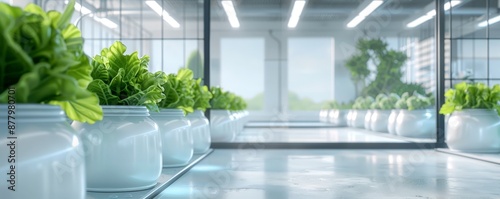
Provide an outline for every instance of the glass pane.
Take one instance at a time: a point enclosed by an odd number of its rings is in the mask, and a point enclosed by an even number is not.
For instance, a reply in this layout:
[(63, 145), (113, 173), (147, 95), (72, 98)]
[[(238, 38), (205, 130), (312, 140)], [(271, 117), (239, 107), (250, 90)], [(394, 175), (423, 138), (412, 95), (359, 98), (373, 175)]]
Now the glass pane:
[(489, 40), (489, 78), (500, 80), (500, 54), (497, 52), (500, 52), (500, 40), (494, 39), (496, 40)]
[(289, 89), (288, 102), (288, 109), (293, 111), (304, 110), (320, 110), (324, 102), (333, 98), (334, 90), (334, 67), (335, 59), (334, 48), (335, 44), (333, 38), (324, 37), (326, 38), (288, 38), (288, 68), (288, 85)]
[[(264, 39), (260, 38), (225, 38), (221, 40), (221, 59), (220, 86), (225, 89), (241, 96), (248, 102), (248, 109), (252, 111), (257, 110), (262, 110), (264, 105)], [(213, 85), (217, 86), (218, 84)]]

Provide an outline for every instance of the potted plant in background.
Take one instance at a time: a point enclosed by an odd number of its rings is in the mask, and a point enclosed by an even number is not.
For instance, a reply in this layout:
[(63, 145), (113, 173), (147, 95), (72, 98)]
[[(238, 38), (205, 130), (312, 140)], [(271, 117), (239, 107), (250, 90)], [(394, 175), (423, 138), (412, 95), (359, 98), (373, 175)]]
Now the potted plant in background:
[(8, 175), (8, 179), (0, 182), (3, 190), (1, 198), (18, 199), (32, 198), (43, 199), (64, 198), (85, 199), (85, 173), (84, 154), (80, 139), (66, 121), (66, 116), (76, 121), (93, 123), (98, 120), (102, 119), (102, 112), (96, 95), (86, 90), (87, 86), (92, 79), (90, 75), (91, 67), (87, 56), (83, 52), (83, 40), (77, 27), (69, 23), (74, 9), (74, 1), (70, 1), (64, 12), (60, 13), (56, 11), (45, 12), (35, 4), (29, 4), (23, 9), (9, 5), (5, 3), (0, 3), (0, 78), (0, 111), (3, 116), (0, 122), (1, 126), (6, 129), (4, 136), (0, 137), (1, 148), (0, 153), (3, 158), (0, 162), (3, 171)]
[(434, 101), (434, 97), (427, 97), (414, 92), (412, 96), (406, 95), (403, 99), (407, 99), (398, 103), (400, 111), (396, 119), (395, 130), (397, 135), (406, 137), (421, 138), (431, 138), (435, 137), (435, 133), (436, 127), (434, 110), (432, 108)]
[(381, 132), (388, 132), (388, 127), (389, 119), (392, 109), (394, 109), (395, 104), (399, 98), (400, 97), (395, 94), (386, 95), (384, 94), (379, 94), (376, 99), (376, 106), (374, 106), (375, 110), (373, 110), (370, 121), (370, 129), (374, 131)]
[(182, 68), (178, 70), (177, 74), (169, 74), (167, 77), (167, 81), (162, 85), (164, 89), (163, 93), (167, 97), (159, 103), (160, 112), (151, 114), (151, 116), (156, 122), (159, 125), (163, 150), (163, 167), (174, 167), (183, 166), (189, 163), (193, 155), (193, 137), (191, 131), (190, 132), (191, 125), (190, 121), (184, 116), (187, 114), (193, 112), (194, 99), (193, 86), (193, 74), (191, 70), (186, 68)]
[(89, 91), (96, 93), (103, 108), (104, 117), (102, 121), (92, 125), (79, 122), (73, 122), (72, 126), (82, 136), (87, 153), (85, 157), (87, 182), (87, 190), (92, 191), (100, 191), (109, 192), (143, 190), (153, 187), (161, 173), (162, 151), (160, 135), (157, 124), (150, 118), (149, 110), (158, 111), (157, 103), (165, 98), (161, 86), (166, 80), (163, 73), (159, 72), (154, 74), (148, 71), (149, 56), (145, 56), (139, 59), (137, 51), (126, 55), (126, 46), (117, 40), (108, 48), (104, 48), (100, 55), (96, 55), (92, 61), (93, 70), (91, 74), (94, 80), (88, 86)]
[(237, 134), (243, 129), (244, 125), (244, 118), (238, 117), (234, 111), (241, 111), (245, 110), (247, 105), (243, 98), (230, 92), (226, 91), (219, 87), (212, 87), (211, 92), (213, 96), (210, 102), (211, 106), (211, 118), (210, 122), (211, 130), (211, 137), (212, 141), (222, 142), (225, 141), (230, 141), (234, 140)]
[(236, 128), (237, 135), (243, 131), (245, 123), (244, 124), (244, 119), (245, 115), (244, 110), (246, 109), (247, 105), (245, 101), (242, 97), (230, 92), (229, 93), (230, 97), (228, 98), (232, 99), (229, 102), (230, 106), (229, 107), (230, 112), (234, 117), (235, 119), (234, 124), (234, 128)]
[(404, 83), (393, 87), (392, 92), (394, 92), (390, 95), (399, 96), (400, 96), (394, 105), (395, 110), (394, 108), (391, 112), (388, 122), (388, 130), (389, 134), (397, 135), (395, 128), (396, 128), (396, 121), (397, 117), (400, 112), (401, 109), (408, 109), (407, 102), (408, 98), (410, 97), (410, 93), (417, 93), (422, 95), (426, 95), (426, 91), (422, 84), (412, 83)]
[(391, 93), (396, 100), (396, 101), (393, 105), (394, 108), (392, 109), (388, 119), (388, 123), (387, 130), (388, 128), (388, 133), (393, 135), (397, 135), (396, 130), (396, 121), (397, 117), (399, 114), (401, 109), (407, 109), (406, 100), (407, 100), (409, 96), (408, 92), (406, 92), (399, 96), (395, 93)]
[(186, 116), (190, 120), (191, 126), (190, 130), (193, 137), (194, 154), (201, 154), (206, 152), (210, 147), (211, 142), (210, 133), (210, 125), (208, 120), (204, 114), (207, 108), (210, 108), (210, 99), (213, 97), (207, 86), (202, 85), (201, 79), (197, 79), (192, 83), (193, 87), (194, 100), (194, 104), (193, 106), (194, 112)]
[(353, 105), (353, 109), (348, 117), (348, 120), (352, 121), (350, 122), (352, 127), (361, 128), (365, 127), (364, 126), (364, 121), (367, 111), (370, 107), (374, 100), (372, 97), (368, 96), (369, 97), (358, 97), (355, 101)]
[(210, 102), (211, 104), (211, 118), (210, 122), (211, 132), (211, 140), (217, 142), (230, 141), (234, 140), (236, 134), (235, 129), (232, 129), (231, 124), (235, 119), (229, 111), (230, 105), (229, 103), (231, 99), (228, 92), (224, 91), (219, 87), (212, 87), (211, 90), (213, 97)]
[(370, 105), (370, 108), (367, 112), (364, 119), (364, 128), (367, 130), (373, 130), (371, 126), (372, 124), (371, 119), (372, 121), (372, 114), (378, 109), (380, 109), (380, 103), (381, 99), (388, 97), (384, 94), (378, 94), (375, 99)]
[(446, 140), (448, 147), (452, 150), (466, 152), (476, 152), (495, 153), (500, 152), (500, 107), (499, 103), (500, 99), (500, 85), (495, 85), (491, 88), (482, 83), (470, 83), (463, 82), (456, 85), (454, 89), (449, 89), (445, 94), (446, 100), (440, 110), (440, 114), (450, 114), (446, 128)]
[(332, 109), (328, 115), (329, 115), (329, 122), (336, 126), (340, 127), (348, 125), (347, 124), (347, 116), (349, 109), (353, 108), (352, 107), (352, 103), (340, 103), (340, 105), (337, 101), (333, 101), (331, 105)]

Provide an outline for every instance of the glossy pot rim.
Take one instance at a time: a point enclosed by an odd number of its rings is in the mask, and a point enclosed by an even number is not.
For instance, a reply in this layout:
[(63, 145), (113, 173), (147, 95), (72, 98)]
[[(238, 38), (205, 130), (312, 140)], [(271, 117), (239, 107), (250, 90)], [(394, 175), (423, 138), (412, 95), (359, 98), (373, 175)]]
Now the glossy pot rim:
[(117, 105), (101, 105), (103, 112), (103, 117), (114, 116), (122, 116), (120, 117), (127, 116), (148, 116), (150, 115), (149, 111), (146, 106), (137, 106)]
[[(10, 115), (16, 119), (13, 121), (34, 122), (57, 122), (66, 121), (66, 114), (59, 105), (44, 104), (28, 103), (23, 103), (17, 104), (0, 104), (0, 112), (5, 114), (5, 120), (0, 120), (0, 123), (7, 122), (7, 114), (10, 110), (14, 111), (14, 114)], [(14, 107), (9, 108), (9, 105), (14, 105)]]
[(451, 114), (454, 115), (489, 115), (491, 114), (498, 115), (496, 111), (497, 110), (491, 109), (465, 109), (461, 110), (456, 110)]
[(435, 109), (418, 109), (414, 110), (400, 109), (400, 112), (407, 113), (431, 113), (435, 112)]

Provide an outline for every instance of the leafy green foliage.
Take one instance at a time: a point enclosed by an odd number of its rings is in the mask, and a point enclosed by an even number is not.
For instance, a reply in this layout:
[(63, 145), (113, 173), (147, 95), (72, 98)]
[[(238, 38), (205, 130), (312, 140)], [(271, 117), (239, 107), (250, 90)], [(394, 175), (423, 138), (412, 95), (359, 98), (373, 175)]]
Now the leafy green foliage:
[(371, 72), (368, 68), (368, 62), (371, 61), (376, 65), (376, 75), (374, 81), (370, 82), (368, 86), (364, 87), (361, 93), (362, 96), (370, 96), (374, 97), (380, 93), (388, 93), (393, 92), (394, 87), (398, 87), (399, 85), (404, 84), (401, 80), (402, 75), (401, 68), (408, 58), (404, 52), (401, 52), (387, 49), (388, 44), (380, 39), (360, 39), (356, 45), (356, 47), (359, 52), (351, 57), (346, 62), (346, 67), (350, 70), (352, 79), (355, 83), (357, 87), (358, 81), (364, 81), (365, 78), (369, 76)]
[(465, 109), (495, 109), (500, 116), (500, 85), (495, 85), (491, 88), (482, 83), (469, 84), (463, 81), (462, 83), (455, 85), (455, 89), (449, 89), (445, 94), (446, 101), (441, 108), (440, 111), (441, 114), (450, 114), (455, 111), (459, 111)]
[(406, 92), (402, 94), (400, 99), (396, 102), (395, 107), (395, 108), (400, 109), (411, 110), (426, 109), (431, 107), (434, 103), (434, 97), (427, 97), (423, 95), (422, 95), (416, 91), (414, 91), (411, 95), (407, 92)]
[(95, 79), (88, 85), (88, 90), (96, 93), (99, 98), (100, 105), (146, 105), (150, 111), (158, 111), (157, 103), (165, 99), (162, 86), (167, 80), (166, 75), (162, 72), (152, 73), (148, 71), (149, 56), (139, 57), (137, 51), (128, 55), (124, 54), (126, 50), (126, 46), (122, 43), (116, 40), (109, 48), (102, 49), (101, 54), (94, 57), (91, 63), (93, 68), (91, 75)]
[(371, 109), (375, 109), (386, 110), (394, 109), (396, 103), (399, 99), (399, 96), (393, 93), (389, 94), (391, 95), (379, 94), (375, 99), (375, 100), (370, 106)]
[(211, 102), (211, 105), (212, 109), (236, 110), (242, 110), (246, 109), (247, 105), (243, 98), (239, 96), (238, 96), (233, 93), (226, 91), (219, 87), (212, 87), (211, 90), (213, 97), (210, 102)]
[(327, 102), (325, 106), (324, 105), (324, 109), (331, 109), (342, 110), (351, 109), (353, 105), (353, 102), (344, 103), (346, 102), (339, 103), (338, 101), (334, 100), (332, 101)]
[(162, 108), (175, 108), (182, 109), (185, 114), (193, 112), (194, 110), (193, 108), (195, 104), (195, 92), (193, 88), (196, 86), (196, 81), (193, 80), (193, 73), (190, 69), (184, 68), (180, 68), (177, 74), (170, 74), (167, 76), (167, 80), (163, 85), (164, 90), (163, 92), (166, 98), (158, 104)]
[(213, 97), (211, 92), (210, 91), (207, 86), (201, 84), (201, 77), (200, 79), (194, 80), (193, 86), (194, 98), (193, 97), (194, 103), (193, 108), (197, 110), (200, 110), (205, 111), (206, 109), (211, 107), (210, 105), (210, 101)]
[(88, 58), (83, 51), (83, 39), (80, 32), (76, 26), (69, 23), (74, 10), (74, 0), (68, 3), (66, 10), (62, 13), (55, 11), (44, 12), (38, 5), (28, 4), (23, 11), (21, 8), (11, 6), (5, 3), (0, 3), (0, 103), (8, 103), (8, 88), (16, 88), (16, 103), (35, 103), (59, 105), (70, 119), (77, 121), (92, 123), (102, 119), (102, 111), (96, 95), (86, 90), (92, 79), (90, 75), (91, 69)]
[(427, 95), (427, 91), (425, 89), (422, 85), (423, 84), (411, 83), (404, 83), (396, 85), (392, 88), (392, 91), (390, 92), (397, 94), (397, 95), (401, 95), (406, 92), (410, 93), (414, 93), (414, 92), (418, 93), (422, 95)]
[(354, 109), (359, 109), (363, 110), (366, 109), (370, 109), (371, 104), (375, 101), (373, 97), (368, 96), (366, 97), (358, 97), (355, 101), (352, 107)]

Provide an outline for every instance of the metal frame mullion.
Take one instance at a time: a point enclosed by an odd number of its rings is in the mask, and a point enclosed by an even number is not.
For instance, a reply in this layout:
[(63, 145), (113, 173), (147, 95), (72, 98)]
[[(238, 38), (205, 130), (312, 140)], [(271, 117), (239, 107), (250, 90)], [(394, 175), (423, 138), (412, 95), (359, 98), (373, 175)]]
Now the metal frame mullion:
[(439, 114), (439, 108), (443, 105), (445, 100), (444, 96), (445, 90), (445, 41), (444, 43), (445, 35), (445, 17), (444, 8), (445, 0), (435, 0), (436, 15), (435, 20), (435, 26), (436, 48), (436, 110), (436, 130), (437, 134), (436, 145), (438, 147), (445, 145), (445, 121), (444, 115)]

